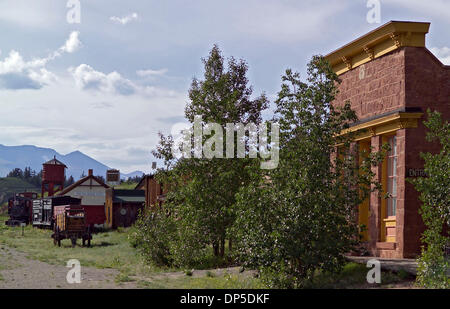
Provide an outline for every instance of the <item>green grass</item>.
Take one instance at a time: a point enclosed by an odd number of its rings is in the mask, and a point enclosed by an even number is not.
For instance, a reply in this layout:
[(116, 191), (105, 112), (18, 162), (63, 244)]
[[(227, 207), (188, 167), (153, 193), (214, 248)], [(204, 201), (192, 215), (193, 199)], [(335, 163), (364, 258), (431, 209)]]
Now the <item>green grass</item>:
[(138, 183), (132, 182), (124, 182), (117, 186), (114, 186), (115, 189), (128, 189), (132, 190), (132, 189), (134, 190)]
[[(221, 277), (212, 277), (196, 278), (187, 276), (179, 269), (160, 268), (145, 264), (134, 248), (132, 248), (128, 240), (130, 229), (122, 229), (118, 231), (110, 231), (94, 234), (90, 248), (81, 247), (81, 240), (77, 240), (77, 246), (72, 249), (70, 240), (63, 240), (60, 248), (54, 245), (51, 237), (52, 231), (37, 229), (30, 226), (26, 227), (22, 237), (22, 227), (6, 227), (3, 222), (8, 219), (4, 216), (0, 216), (0, 244), (18, 251), (26, 253), (29, 258), (55, 265), (65, 265), (69, 259), (78, 259), (82, 266), (87, 266), (99, 268), (111, 268), (119, 270), (120, 274), (115, 277), (115, 282), (119, 284), (127, 282), (137, 281), (138, 287), (149, 288), (245, 288), (257, 287), (254, 278), (246, 278), (242, 276)], [(181, 272), (181, 275), (170, 275), (176, 271)], [(152, 278), (150, 283), (146, 278)]]
[(71, 244), (70, 240), (62, 240), (61, 247), (55, 246), (51, 237), (52, 231), (34, 228), (30, 225), (26, 227), (22, 237), (22, 227), (6, 227), (3, 222), (8, 218), (0, 216), (0, 243), (17, 250), (26, 253), (29, 258), (56, 265), (64, 265), (70, 259), (78, 259), (83, 266), (90, 266), (98, 268), (112, 268), (117, 269), (124, 273), (129, 273), (136, 272), (136, 268), (142, 272), (156, 272), (161, 270), (156, 268), (144, 265), (141, 259), (137, 256), (137, 252), (129, 244), (127, 231), (120, 233), (113, 231), (102, 233), (94, 234), (90, 248), (81, 246), (81, 240), (79, 239), (75, 248), (71, 248)]
[(186, 276), (175, 278), (154, 279), (150, 281), (139, 280), (138, 287), (150, 289), (170, 288), (173, 289), (241, 289), (263, 289), (264, 287), (259, 279), (250, 277), (244, 277), (236, 275), (226, 274), (222, 276), (207, 277), (196, 277)]
[[(264, 288), (260, 279), (244, 273), (227, 273), (218, 275), (212, 270), (206, 271), (200, 276), (194, 274), (194, 270), (185, 270), (161, 268), (145, 264), (134, 248), (130, 244), (128, 240), (131, 229), (122, 229), (118, 231), (107, 231), (102, 233), (94, 234), (91, 248), (81, 247), (81, 240), (78, 240), (76, 248), (71, 248), (71, 240), (62, 240), (62, 247), (54, 246), (53, 241), (50, 236), (53, 231), (36, 229), (30, 226), (26, 226), (24, 236), (20, 227), (8, 227), (3, 224), (7, 217), (0, 215), (0, 249), (5, 251), (9, 247), (27, 254), (29, 258), (57, 265), (64, 265), (70, 259), (78, 259), (82, 266), (89, 266), (99, 268), (111, 268), (119, 270), (119, 274), (115, 279), (116, 284), (136, 281), (137, 286), (143, 288), (181, 288), (242, 289)], [(313, 281), (307, 288), (363, 288), (380, 287), (380, 285), (370, 285), (365, 281), (368, 270), (364, 264), (348, 263), (339, 274), (317, 273)], [(396, 273), (382, 271), (382, 287), (387, 287), (398, 282), (411, 281), (410, 276), (402, 272)], [(2, 248), (2, 244), (7, 246)]]
[(365, 265), (352, 262), (346, 264), (339, 274), (317, 273), (314, 279), (306, 288), (327, 288), (336, 289), (349, 288), (361, 288), (384, 287), (388, 287), (393, 284), (410, 280), (412, 278), (409, 274), (402, 272), (396, 273), (388, 271), (382, 271), (381, 276), (381, 284), (368, 284), (366, 280), (367, 273), (369, 269)]
[(132, 278), (127, 274), (121, 273), (120, 273), (120, 274), (116, 276), (115, 281), (117, 283), (132, 282), (136, 280)]

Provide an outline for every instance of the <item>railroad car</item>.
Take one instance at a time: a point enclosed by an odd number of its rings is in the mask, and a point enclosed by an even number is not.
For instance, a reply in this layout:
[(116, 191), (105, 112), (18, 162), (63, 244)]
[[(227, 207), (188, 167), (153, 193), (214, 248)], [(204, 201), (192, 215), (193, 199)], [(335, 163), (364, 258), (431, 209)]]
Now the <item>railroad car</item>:
[(81, 199), (75, 198), (68, 196), (54, 196), (45, 198), (33, 200), (32, 218), (32, 222), (33, 226), (41, 228), (53, 228), (54, 222), (54, 210), (55, 206), (68, 205), (81, 205)]
[(14, 196), (8, 199), (8, 211), (9, 219), (4, 223), (9, 226), (17, 226), (23, 224), (29, 224), (31, 220), (32, 208), (33, 199), (37, 199), (37, 193), (31, 192), (25, 192), (21, 193), (14, 194)]

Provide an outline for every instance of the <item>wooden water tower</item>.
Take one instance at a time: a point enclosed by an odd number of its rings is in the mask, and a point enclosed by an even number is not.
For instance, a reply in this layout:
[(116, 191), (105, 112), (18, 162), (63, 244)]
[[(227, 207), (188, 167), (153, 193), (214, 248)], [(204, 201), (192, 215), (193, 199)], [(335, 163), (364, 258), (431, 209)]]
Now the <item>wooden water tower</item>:
[(53, 196), (55, 192), (62, 190), (64, 187), (65, 175), (65, 171), (66, 165), (60, 161), (56, 159), (55, 155), (53, 159), (43, 164), (42, 181), (42, 197), (44, 197), (45, 192), (48, 192), (48, 196)]

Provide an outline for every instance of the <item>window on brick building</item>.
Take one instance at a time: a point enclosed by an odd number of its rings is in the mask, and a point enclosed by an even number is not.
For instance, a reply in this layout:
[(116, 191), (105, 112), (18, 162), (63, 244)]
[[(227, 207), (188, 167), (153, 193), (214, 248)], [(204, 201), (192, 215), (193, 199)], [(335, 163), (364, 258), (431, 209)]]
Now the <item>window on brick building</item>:
[(397, 163), (398, 159), (396, 137), (394, 136), (389, 138), (389, 144), (391, 149), (388, 154), (387, 161), (387, 190), (389, 197), (387, 201), (387, 216), (391, 217), (396, 215), (397, 201)]

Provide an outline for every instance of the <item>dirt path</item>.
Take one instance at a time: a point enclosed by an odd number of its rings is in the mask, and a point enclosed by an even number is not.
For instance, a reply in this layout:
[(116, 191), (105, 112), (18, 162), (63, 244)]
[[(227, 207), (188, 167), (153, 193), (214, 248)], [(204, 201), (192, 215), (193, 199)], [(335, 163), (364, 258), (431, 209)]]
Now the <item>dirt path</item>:
[(25, 254), (0, 244), (0, 289), (8, 288), (43, 289), (57, 288), (74, 289), (80, 289), (125, 288), (136, 288), (135, 282), (125, 282), (118, 284), (115, 281), (115, 277), (120, 273), (116, 270), (112, 269), (98, 269), (90, 267), (81, 267), (81, 277), (82, 279), (80, 284), (71, 284), (67, 283), (66, 276), (70, 269), (62, 265), (54, 265), (26, 258)]

